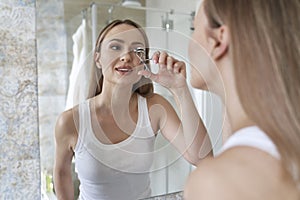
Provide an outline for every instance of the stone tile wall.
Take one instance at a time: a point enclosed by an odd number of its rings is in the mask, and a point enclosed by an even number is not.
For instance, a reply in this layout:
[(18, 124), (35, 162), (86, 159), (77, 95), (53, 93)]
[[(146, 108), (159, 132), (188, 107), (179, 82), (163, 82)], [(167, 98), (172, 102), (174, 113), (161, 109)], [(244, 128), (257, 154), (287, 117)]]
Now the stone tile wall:
[(0, 199), (14, 200), (17, 199), (32, 199), (30, 200), (40, 199), (40, 160), (39, 143), (38, 120), (37, 69), (36, 45), (35, 0), (2, 0), (0, 3), (0, 184)]

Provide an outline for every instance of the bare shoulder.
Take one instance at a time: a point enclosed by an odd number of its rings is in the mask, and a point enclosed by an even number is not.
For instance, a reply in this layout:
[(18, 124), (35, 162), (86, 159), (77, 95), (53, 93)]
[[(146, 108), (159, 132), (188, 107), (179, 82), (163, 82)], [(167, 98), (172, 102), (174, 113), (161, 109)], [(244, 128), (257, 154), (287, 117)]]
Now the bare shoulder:
[(67, 139), (67, 140), (71, 140), (73, 137), (77, 136), (77, 132), (79, 124), (78, 121), (79, 121), (78, 112), (78, 106), (63, 112), (59, 115), (56, 123), (55, 130), (55, 134), (56, 140)]
[(170, 115), (176, 115), (175, 109), (174, 108), (170, 102), (165, 98), (162, 96), (158, 94), (155, 94), (148, 98), (147, 99), (148, 109), (153, 113), (157, 114), (157, 115), (166, 117), (166, 116), (170, 117)]
[(184, 193), (187, 200), (200, 199), (209, 199), (213, 200), (221, 199), (226, 200), (245, 199), (285, 199), (290, 192), (289, 181), (284, 178), (281, 165), (279, 161), (266, 153), (254, 148), (244, 147), (236, 147), (225, 152), (216, 158), (211, 158), (203, 161), (190, 175), (187, 182)]
[(165, 126), (169, 123), (166, 122), (176, 122), (176, 124), (170, 124), (168, 125), (173, 126), (175, 127), (179, 122), (179, 120), (174, 108), (170, 103), (170, 102), (160, 95), (159, 94), (155, 94), (150, 97), (147, 98), (147, 105), (148, 107), (150, 120), (152, 125), (152, 129), (157, 133), (157, 131), (162, 129), (162, 127), (167, 127)]
[(147, 101), (149, 106), (158, 105), (168, 105), (170, 104), (164, 97), (159, 94), (154, 93), (152, 96), (147, 98)]
[(218, 188), (224, 188), (224, 181), (223, 174), (220, 170), (219, 161), (215, 160), (212, 158), (208, 158), (204, 160), (202, 160), (200, 165), (198, 165), (196, 169), (190, 174), (187, 180), (184, 190), (184, 199), (188, 200), (205, 199), (216, 200), (223, 199), (225, 198), (221, 198), (220, 192)]
[(150, 115), (152, 117), (156, 116), (160, 118), (161, 117), (166, 117), (171, 114), (171, 115), (175, 115), (175, 112), (173, 107), (168, 100), (163, 97), (162, 96), (158, 94), (155, 94), (148, 98), (147, 99), (148, 108)]

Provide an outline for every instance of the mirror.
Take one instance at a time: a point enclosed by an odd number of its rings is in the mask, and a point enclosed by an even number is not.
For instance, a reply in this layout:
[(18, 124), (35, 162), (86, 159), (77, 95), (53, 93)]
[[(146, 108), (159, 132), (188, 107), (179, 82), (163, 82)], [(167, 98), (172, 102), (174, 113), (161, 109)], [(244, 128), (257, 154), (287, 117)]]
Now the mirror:
[[(140, 0), (142, 7), (138, 8), (127, 8), (120, 6), (121, 2), (120, 0), (95, 1), (97, 15), (97, 31), (93, 30), (92, 11), (91, 2), (87, 0), (59, 0), (55, 1), (37, 1), (37, 41), (38, 63), (39, 113), (39, 117), (42, 181), (42, 195), (55, 198), (53, 193), (52, 176), (54, 157), (54, 128), (56, 121), (58, 115), (65, 110), (69, 85), (69, 80), (75, 58), (73, 54), (73, 46), (76, 39), (74, 35), (82, 23), (83, 19), (86, 19), (88, 28), (87, 33), (88, 40), (87, 48), (92, 50), (94, 37), (93, 32), (97, 36), (102, 27), (109, 21), (118, 18), (122, 19), (127, 18), (132, 19), (144, 27), (156, 27), (154, 33), (149, 34), (150, 44), (154, 46), (174, 52), (182, 58), (187, 58), (187, 53), (188, 37), (191, 33), (192, 13), (195, 9), (198, 0), (191, 0), (183, 2), (179, 1), (175, 2), (171, 0), (162, 1), (158, 0)], [(151, 180), (152, 195), (154, 196), (177, 192), (182, 190), (185, 181), (188, 175), (192, 171), (193, 166), (189, 164), (182, 158), (177, 159), (178, 155), (175, 149), (171, 147), (165, 149), (165, 154), (155, 159), (153, 165), (160, 165), (163, 163), (165, 167), (150, 174)], [(199, 109), (204, 119), (207, 117), (202, 113), (206, 113), (205, 96), (203, 93), (198, 91), (195, 96)], [(162, 95), (174, 105), (174, 101), (167, 90), (156, 85), (155, 88), (156, 92)], [(167, 144), (163, 137), (158, 136), (156, 143), (156, 148), (160, 148)], [(74, 171), (74, 184), (77, 189), (79, 182)], [(177, 40), (179, 35), (183, 42)], [(74, 193), (78, 196), (78, 188)], [(169, 160), (175, 160), (171, 164)], [(170, 6), (174, 6), (171, 10)]]

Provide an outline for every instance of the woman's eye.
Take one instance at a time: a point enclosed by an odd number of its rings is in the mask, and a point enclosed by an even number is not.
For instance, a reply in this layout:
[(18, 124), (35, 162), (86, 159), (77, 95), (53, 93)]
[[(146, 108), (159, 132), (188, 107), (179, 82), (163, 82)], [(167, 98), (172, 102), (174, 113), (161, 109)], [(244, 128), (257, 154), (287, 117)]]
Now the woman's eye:
[(113, 50), (120, 50), (122, 48), (118, 45), (111, 45), (110, 49), (111, 48)]
[(142, 58), (145, 56), (145, 49), (142, 47), (138, 47), (134, 48), (133, 52), (139, 57)]

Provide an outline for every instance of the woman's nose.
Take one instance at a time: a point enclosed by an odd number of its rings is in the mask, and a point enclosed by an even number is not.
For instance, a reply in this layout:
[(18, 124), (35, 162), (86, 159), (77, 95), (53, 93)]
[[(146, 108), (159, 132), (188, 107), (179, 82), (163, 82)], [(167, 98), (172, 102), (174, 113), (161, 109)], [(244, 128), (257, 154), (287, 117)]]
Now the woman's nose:
[(124, 52), (120, 57), (120, 60), (126, 62), (130, 62), (132, 58), (131, 57), (131, 52), (130, 51), (126, 51), (128, 52)]

